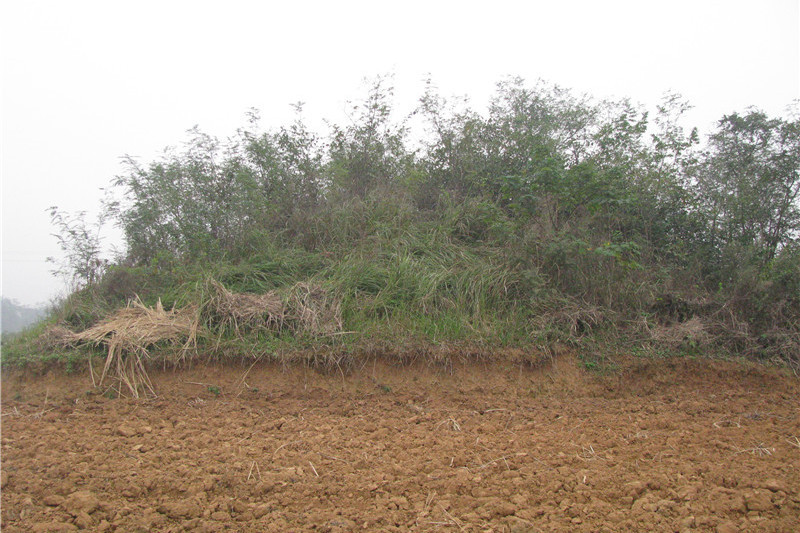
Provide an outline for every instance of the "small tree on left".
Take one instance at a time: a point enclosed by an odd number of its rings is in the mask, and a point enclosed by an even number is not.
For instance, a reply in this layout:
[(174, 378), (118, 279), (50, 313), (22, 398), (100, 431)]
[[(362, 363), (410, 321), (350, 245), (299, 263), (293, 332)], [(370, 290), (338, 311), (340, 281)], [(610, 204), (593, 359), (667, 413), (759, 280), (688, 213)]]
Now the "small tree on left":
[(73, 291), (94, 285), (100, 280), (108, 265), (108, 261), (102, 258), (102, 241), (101, 232), (108, 216), (105, 212), (100, 214), (94, 223), (88, 222), (86, 212), (82, 211), (75, 214), (66, 213), (53, 206), (50, 210), (51, 222), (57, 230), (53, 235), (58, 240), (59, 246), (63, 254), (62, 258), (48, 257), (47, 261), (56, 266), (51, 272), (55, 275), (65, 278)]

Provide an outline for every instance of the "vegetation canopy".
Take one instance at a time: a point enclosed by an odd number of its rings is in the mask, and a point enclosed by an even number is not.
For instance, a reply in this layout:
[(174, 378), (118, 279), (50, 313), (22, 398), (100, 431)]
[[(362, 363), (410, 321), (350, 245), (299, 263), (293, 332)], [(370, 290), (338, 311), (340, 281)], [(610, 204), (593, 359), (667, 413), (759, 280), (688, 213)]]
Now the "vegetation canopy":
[[(293, 124), (264, 132), (254, 111), (236, 135), (223, 141), (193, 129), (184, 145), (147, 164), (128, 157), (126, 172), (114, 180), (117, 201), (106, 203), (102, 220), (114, 220), (125, 234), (125, 252), (110, 264), (99, 259), (97, 235), (80, 219), (52, 211), (76, 290), (56, 310), (50, 323), (79, 332), (98, 326), (131, 301), (195, 311), (196, 351), (210, 357), (283, 358), (302, 353), (305, 360), (343, 368), (356, 353), (431, 353), (456, 345), (485, 353), (510, 347), (553, 354), (556, 347), (573, 346), (586, 355), (587, 367), (602, 368), (621, 350), (647, 354), (734, 354), (800, 365), (800, 119), (771, 118), (755, 109), (723, 116), (708, 137), (682, 127), (682, 117), (690, 106), (678, 95), (667, 93), (653, 115), (627, 100), (601, 101), (543, 82), (530, 85), (515, 77), (501, 82), (485, 114), (443, 97), (430, 82), (411, 117), (394, 117), (390, 79), (380, 78), (370, 85), (365, 98), (351, 107), (348, 124), (331, 126), (327, 137), (313, 132), (304, 123), (300, 107)], [(5, 346), (4, 362), (28, 361), (33, 334)]]

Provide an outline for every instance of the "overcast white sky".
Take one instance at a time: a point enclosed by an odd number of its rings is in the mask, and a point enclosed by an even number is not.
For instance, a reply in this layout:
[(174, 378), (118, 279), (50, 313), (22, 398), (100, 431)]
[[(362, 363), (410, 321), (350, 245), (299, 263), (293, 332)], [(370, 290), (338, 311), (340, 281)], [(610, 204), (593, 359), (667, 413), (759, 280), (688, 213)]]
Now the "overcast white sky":
[(292, 120), (291, 102), (306, 101), (305, 116), (317, 125), (322, 118), (340, 120), (346, 101), (363, 96), (362, 78), (394, 72), (398, 109), (410, 111), (423, 89), (422, 81), (429, 72), (443, 94), (467, 94), (476, 108), (486, 105), (497, 81), (515, 74), (534, 82), (538, 78), (602, 98), (627, 96), (652, 108), (666, 90), (678, 91), (696, 107), (687, 126), (698, 126), (703, 134), (724, 114), (755, 106), (777, 116), (800, 94), (800, 13), (798, 0), (546, 1), (438, 2), (434, 0), (385, 2), (365, 1), (153, 1), (115, 2), (3, 0), (0, 26), (2, 66), (2, 294), (28, 304), (45, 301), (62, 289), (62, 282), (52, 277), (44, 259), (59, 252), (46, 209), (53, 204), (70, 211), (97, 210), (102, 188), (122, 170), (119, 157), (127, 153), (151, 161), (166, 146), (182, 143), (186, 130), (196, 124), (207, 132), (224, 138), (244, 123), (244, 114), (251, 106), (261, 110), (263, 128), (277, 127)]

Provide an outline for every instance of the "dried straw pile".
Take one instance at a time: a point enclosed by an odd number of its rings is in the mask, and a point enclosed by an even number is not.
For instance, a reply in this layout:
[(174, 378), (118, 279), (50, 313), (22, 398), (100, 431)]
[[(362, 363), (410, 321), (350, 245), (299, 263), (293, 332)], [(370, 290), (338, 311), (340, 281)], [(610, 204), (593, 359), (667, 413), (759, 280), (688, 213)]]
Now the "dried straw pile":
[(697, 346), (707, 344), (713, 339), (704, 322), (698, 317), (693, 317), (687, 321), (670, 324), (658, 324), (650, 330), (650, 334), (653, 340), (661, 344), (672, 348), (676, 348), (687, 343)]
[(168, 344), (181, 347), (180, 354), (176, 361), (184, 358), (187, 351), (196, 345), (198, 330), (198, 322), (196, 310), (191, 307), (166, 311), (159, 300), (155, 308), (148, 308), (139, 301), (133, 301), (125, 308), (119, 310), (102, 322), (82, 332), (74, 334), (74, 341), (107, 346), (108, 353), (100, 381), (101, 386), (108, 373), (112, 371), (120, 386), (124, 385), (136, 399), (141, 393), (155, 394), (144, 365), (145, 360), (149, 358), (148, 349), (156, 345)]
[(117, 382), (119, 392), (125, 389), (136, 399), (142, 394), (155, 395), (145, 364), (153, 348), (167, 346), (178, 347), (174, 363), (183, 360), (190, 349), (196, 349), (201, 317), (207, 327), (219, 327), (221, 336), (223, 330), (232, 331), (241, 336), (245, 330), (262, 329), (277, 331), (285, 329), (316, 335), (329, 335), (342, 331), (341, 305), (325, 288), (309, 283), (298, 283), (289, 290), (285, 297), (274, 291), (263, 294), (234, 293), (212, 279), (212, 294), (202, 307), (202, 313), (193, 306), (166, 311), (160, 302), (153, 308), (146, 307), (138, 300), (131, 302), (126, 308), (120, 309), (98, 324), (80, 333), (73, 333), (63, 328), (52, 330), (48, 342), (55, 346), (74, 346), (81, 344), (104, 345), (108, 351), (100, 380), (100, 386), (110, 374)]
[(550, 331), (554, 326), (565, 331), (569, 331), (570, 336), (575, 338), (582, 337), (601, 325), (606, 319), (605, 313), (597, 307), (587, 304), (582, 305), (575, 302), (566, 302), (562, 308), (541, 314), (533, 320), (534, 331), (543, 332)]
[(300, 331), (314, 335), (331, 335), (342, 331), (343, 326), (340, 302), (321, 286), (308, 283), (299, 283), (292, 287), (289, 296), (289, 304), (290, 316), (296, 323), (296, 328)]
[(283, 299), (274, 291), (263, 294), (235, 293), (228, 290), (219, 282), (212, 280), (213, 295), (205, 307), (210, 313), (210, 321), (224, 328), (231, 329), (239, 336), (245, 329), (253, 329), (264, 328), (272, 330), (278, 330), (283, 329), (286, 311)]
[(76, 337), (75, 333), (69, 329), (60, 325), (54, 325), (45, 329), (43, 333), (36, 338), (35, 343), (37, 349), (49, 351), (61, 348), (74, 348), (79, 341)]
[(239, 335), (248, 330), (266, 329), (272, 331), (289, 330), (316, 335), (330, 335), (342, 330), (341, 307), (339, 301), (332, 296), (330, 292), (318, 285), (310, 283), (298, 283), (289, 289), (284, 298), (277, 290), (261, 294), (237, 293), (227, 290), (220, 282), (212, 281), (213, 295), (204, 307), (207, 323), (211, 326), (220, 326)]

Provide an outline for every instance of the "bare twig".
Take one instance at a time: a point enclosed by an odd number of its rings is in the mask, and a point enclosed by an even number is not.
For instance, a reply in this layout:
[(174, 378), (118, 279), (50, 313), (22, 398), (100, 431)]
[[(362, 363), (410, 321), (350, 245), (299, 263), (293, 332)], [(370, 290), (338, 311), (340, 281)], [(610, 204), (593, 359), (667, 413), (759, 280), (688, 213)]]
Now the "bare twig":
[(464, 531), (465, 528), (461, 522), (447, 511), (440, 503), (439, 507), (448, 520), (451, 525), (454, 525), (459, 528), (460, 531)]
[(441, 425), (446, 424), (456, 431), (461, 431), (461, 428), (458, 422), (452, 417), (449, 418), (444, 420), (437, 424), (436, 428), (438, 429)]
[(502, 460), (506, 465), (506, 466), (510, 471), (510, 467), (507, 462), (506, 459), (507, 456), (503, 456), (496, 458), (489, 461), (477, 467), (478, 471), (485, 468)]
[(271, 457), (271, 461), (274, 461), (274, 459), (276, 455), (279, 451), (285, 447), (295, 444), (296, 444), (300, 441), (292, 441), (285, 443), (277, 448), (273, 453)]
[(756, 455), (760, 457), (766, 455), (770, 457), (775, 450), (775, 448), (768, 448), (764, 446), (764, 443), (757, 443), (754, 447), (746, 449), (742, 449), (737, 447), (736, 455), (744, 453), (749, 453), (752, 455)]
[(579, 454), (575, 455), (580, 459), (588, 461), (600, 459), (600, 458), (594, 450), (592, 444), (588, 448), (582, 445), (582, 452)]
[(345, 460), (335, 456), (326, 454), (320, 452), (316, 452), (320, 455), (327, 458), (342, 462), (349, 465), (351, 463)]
[(741, 424), (737, 421), (733, 421), (729, 419), (723, 419), (713, 423), (714, 427), (719, 429), (723, 427), (734, 427), (741, 428)]
[(259, 355), (253, 363), (249, 367), (241, 377), (236, 387), (240, 391), (236, 395), (238, 398), (244, 390), (242, 387), (243, 383), (246, 387), (245, 379), (254, 366), (262, 359), (263, 355)]

